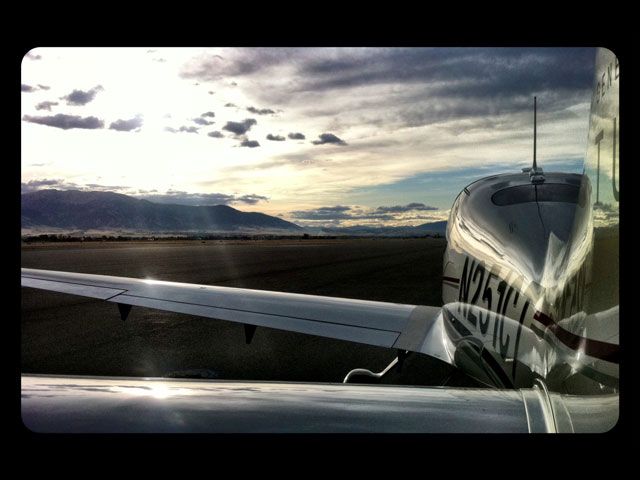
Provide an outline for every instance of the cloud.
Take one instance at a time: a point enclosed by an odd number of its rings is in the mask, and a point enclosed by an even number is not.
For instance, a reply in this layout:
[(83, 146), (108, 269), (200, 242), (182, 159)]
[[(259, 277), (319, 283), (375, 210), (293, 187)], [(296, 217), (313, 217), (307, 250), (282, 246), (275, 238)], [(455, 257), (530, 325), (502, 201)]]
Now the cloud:
[(273, 110), (269, 109), (258, 109), (252, 106), (245, 109), (248, 111), (255, 114), (262, 115), (273, 114), (277, 113)]
[(65, 96), (59, 98), (66, 100), (68, 105), (72, 105), (77, 106), (85, 105), (93, 100), (99, 91), (103, 90), (102, 86), (99, 85), (87, 91), (78, 90), (74, 90), (69, 94)]
[(197, 134), (199, 130), (197, 127), (189, 126), (181, 126), (178, 130), (175, 129), (171, 127), (165, 127), (165, 130), (170, 132), (173, 133), (185, 132), (186, 133), (195, 133)]
[(51, 107), (54, 106), (58, 105), (58, 102), (44, 101), (39, 103), (35, 106), (36, 110), (44, 110), (51, 111)]
[(54, 116), (36, 116), (24, 115), (23, 120), (28, 122), (40, 124), (63, 129), (100, 129), (104, 127), (104, 121), (92, 116), (88, 117), (83, 117), (72, 115), (58, 114)]
[(216, 122), (209, 121), (201, 117), (199, 117), (192, 119), (192, 121), (197, 124), (205, 126), (214, 124)]
[(32, 180), (26, 183), (22, 182), (21, 185), (21, 193), (28, 193), (39, 190), (45, 187), (56, 187), (61, 185), (62, 180), (54, 179), (42, 179), (40, 180)]
[(245, 204), (254, 205), (262, 201), (268, 201), (268, 197), (254, 194), (240, 195), (242, 196), (219, 193), (190, 193), (183, 191), (170, 190), (162, 194), (157, 193), (153, 194), (145, 193), (140, 195), (136, 195), (136, 197), (148, 200), (152, 202), (166, 204), (176, 204), (198, 206), (214, 205)]
[[(595, 48), (390, 48), (288, 48), (228, 49), (213, 62), (207, 54), (193, 59), (185, 70), (188, 76), (201, 79), (215, 79), (230, 76), (247, 76), (261, 88), (256, 89), (257, 101), (280, 105), (294, 104), (294, 108), (308, 100), (317, 99), (321, 109), (308, 102), (304, 109), (305, 117), (334, 117), (340, 113), (346, 127), (368, 123), (393, 129), (422, 126), (472, 118), (484, 118), (515, 113), (524, 114), (531, 110), (531, 96), (544, 97), (549, 113), (561, 111), (588, 98), (592, 83)], [(284, 81), (281, 72), (284, 68), (291, 72)], [(347, 110), (351, 115), (342, 115)]]
[(355, 87), (365, 85), (399, 83), (436, 83), (442, 86), (444, 91), (452, 93), (470, 92), (511, 96), (514, 92), (529, 96), (533, 91), (546, 89), (551, 83), (556, 88), (591, 88), (594, 49), (590, 48), (387, 48), (381, 49), (362, 49), (340, 56), (318, 56), (300, 64), (300, 72), (307, 80), (301, 87), (305, 90), (322, 90)]
[(300, 133), (295, 133), (293, 132), (288, 134), (288, 138), (290, 139), (299, 140), (303, 140), (306, 138), (304, 134)]
[(324, 133), (320, 135), (318, 140), (312, 142), (314, 145), (331, 144), (347, 145), (347, 143), (338, 137), (331, 133)]
[(257, 124), (257, 121), (254, 119), (246, 119), (241, 122), (237, 122), (229, 121), (222, 129), (232, 132), (236, 135), (243, 135), (250, 130), (252, 126)]
[(157, 57), (159, 58), (153, 58), (152, 60), (159, 63), (165, 63), (166, 61), (166, 59), (161, 57)]
[(129, 187), (123, 186), (109, 186), (91, 183), (87, 184), (79, 184), (61, 179), (37, 179), (25, 183), (21, 183), (21, 192), (22, 194), (45, 189), (71, 190), (92, 191), (127, 192), (130, 190)]
[(335, 220), (350, 219), (354, 218), (351, 214), (346, 212), (351, 211), (351, 207), (338, 205), (331, 207), (321, 207), (316, 209), (292, 211), (290, 215), (292, 218), (308, 220)]
[(269, 140), (274, 141), (285, 141), (285, 137), (279, 135), (275, 135), (269, 134), (265, 137)]
[[(277, 48), (265, 48), (227, 48), (223, 55), (205, 53), (195, 57), (186, 62), (180, 72), (180, 77), (197, 79), (203, 81), (212, 81), (253, 74), (271, 66), (275, 66), (289, 60), (291, 55), (305, 49)], [(230, 86), (236, 86), (237, 82), (231, 81)]]
[(240, 203), (255, 204), (261, 201), (268, 201), (268, 197), (252, 194), (248, 194), (250, 195), (245, 195), (238, 197), (232, 202), (236, 203)]
[(434, 210), (438, 210), (438, 208), (426, 205), (422, 203), (410, 203), (404, 206), (397, 205), (395, 206), (381, 206), (376, 209), (376, 212), (385, 213), (397, 213), (413, 211), (419, 210), (422, 211)]
[(27, 92), (29, 93), (34, 92), (40, 90), (49, 90), (50, 88), (49, 86), (38, 84), (37, 87), (32, 86), (27, 84), (21, 84), (21, 92)]
[(34, 54), (30, 52), (28, 52), (25, 56), (25, 57), (30, 59), (31, 60), (41, 60), (42, 58), (42, 56), (38, 54)]
[(212, 95), (216, 92), (212, 91), (208, 91), (209, 96), (210, 95)]
[[(442, 219), (442, 214), (430, 216), (416, 214), (415, 211), (434, 210), (439, 210), (420, 203), (410, 203), (405, 206), (381, 207), (376, 208), (338, 205), (330, 207), (323, 207), (306, 210), (298, 210), (290, 212), (290, 217), (305, 222), (312, 226), (332, 225), (330, 226), (365, 224), (369, 226), (379, 226), (386, 222), (400, 223), (406, 226), (407, 222), (415, 223), (415, 221), (432, 220), (438, 220)], [(414, 212), (413, 215), (406, 215), (407, 212)]]
[(115, 122), (111, 123), (109, 128), (114, 130), (121, 131), (130, 131), (135, 129), (139, 129), (143, 123), (143, 118), (139, 115), (129, 120), (124, 120), (120, 119)]
[[(211, 118), (215, 117), (215, 113), (211, 111), (209, 111), (202, 114), (201, 113), (201, 117), (211, 117)], [(210, 93), (212, 93), (211, 91)]]
[(207, 135), (213, 138), (223, 138), (224, 136), (221, 132), (217, 131), (214, 131), (207, 133)]
[(242, 204), (254, 205), (260, 202), (268, 201), (268, 197), (255, 194), (238, 195), (218, 193), (189, 193), (185, 191), (169, 190), (161, 194), (156, 190), (133, 189), (126, 186), (103, 185), (94, 183), (79, 184), (60, 179), (38, 179), (20, 183), (22, 194), (44, 189), (95, 191), (104, 191), (127, 194), (136, 198), (145, 199), (157, 203), (191, 205), (195, 206), (199, 205)]
[(225, 107), (236, 107), (237, 109), (237, 105), (236, 105), (232, 103), (229, 103), (225, 104)]
[(240, 146), (243, 147), (255, 148), (260, 146), (259, 142), (258, 141), (245, 139), (241, 142)]

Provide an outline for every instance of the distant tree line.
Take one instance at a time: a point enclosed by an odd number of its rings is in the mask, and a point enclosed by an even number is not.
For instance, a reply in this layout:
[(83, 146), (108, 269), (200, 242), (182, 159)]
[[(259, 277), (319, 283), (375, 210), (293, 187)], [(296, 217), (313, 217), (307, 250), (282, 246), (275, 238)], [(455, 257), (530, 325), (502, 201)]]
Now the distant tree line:
[(27, 244), (35, 242), (111, 242), (134, 241), (162, 241), (195, 240), (205, 241), (210, 240), (298, 240), (317, 239), (326, 240), (341, 239), (384, 238), (441, 238), (441, 234), (411, 235), (399, 237), (379, 237), (363, 235), (310, 235), (306, 233), (301, 235), (252, 234), (232, 235), (179, 235), (169, 236), (165, 235), (159, 236), (149, 235), (151, 236), (103, 235), (81, 235), (83, 236), (64, 234), (48, 234), (30, 235), (22, 236), (22, 241)]

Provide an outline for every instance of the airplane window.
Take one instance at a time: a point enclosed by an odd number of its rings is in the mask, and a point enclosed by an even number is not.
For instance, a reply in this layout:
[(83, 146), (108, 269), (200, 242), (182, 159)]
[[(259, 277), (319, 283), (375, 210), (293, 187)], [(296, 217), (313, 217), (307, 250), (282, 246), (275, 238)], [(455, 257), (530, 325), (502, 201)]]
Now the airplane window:
[(495, 205), (502, 206), (532, 202), (551, 202), (578, 203), (579, 195), (579, 187), (567, 184), (550, 184), (532, 185), (524, 185), (506, 188), (495, 193), (492, 197), (492, 201)]

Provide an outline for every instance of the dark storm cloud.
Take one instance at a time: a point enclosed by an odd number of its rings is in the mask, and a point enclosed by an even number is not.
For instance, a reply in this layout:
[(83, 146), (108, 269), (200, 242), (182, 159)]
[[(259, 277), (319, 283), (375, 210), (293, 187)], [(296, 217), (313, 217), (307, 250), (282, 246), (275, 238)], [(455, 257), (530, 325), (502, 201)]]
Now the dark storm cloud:
[(269, 134), (265, 137), (269, 140), (274, 141), (285, 141), (285, 137), (279, 135), (275, 135)]
[(109, 128), (114, 130), (121, 131), (130, 131), (135, 129), (139, 129), (143, 124), (143, 120), (141, 116), (137, 116), (129, 120), (124, 120), (120, 119), (115, 122), (111, 123)]
[(239, 196), (220, 193), (190, 193), (183, 191), (170, 190), (162, 194), (148, 194), (138, 195), (138, 198), (142, 198), (156, 203), (189, 205), (196, 206), (240, 204), (254, 205), (262, 201), (267, 201), (269, 197), (253, 194)]
[(44, 101), (39, 103), (35, 106), (36, 110), (44, 110), (51, 111), (51, 107), (54, 106), (58, 105), (58, 102)]
[(273, 110), (265, 108), (266, 109), (259, 109), (252, 106), (251, 106), (246, 109), (246, 110), (252, 113), (260, 115), (274, 114), (277, 113)]
[(213, 138), (223, 138), (224, 136), (221, 132), (217, 131), (214, 131), (207, 133), (207, 135)]
[(257, 124), (257, 121), (254, 119), (246, 119), (241, 122), (237, 122), (229, 121), (222, 129), (232, 132), (236, 135), (243, 135), (250, 130), (252, 126)]
[(211, 117), (211, 118), (215, 117), (215, 113), (211, 111), (209, 111), (202, 114), (201, 113), (201, 117)]
[(186, 133), (198, 133), (198, 129), (197, 127), (189, 126), (190, 127), (185, 126), (181, 126), (178, 130), (175, 129), (171, 127), (165, 127), (165, 130), (170, 132), (173, 133), (185, 132)]
[(312, 142), (314, 145), (331, 144), (347, 145), (347, 143), (335, 135), (331, 133), (324, 133), (320, 135), (318, 140)]
[(216, 122), (209, 121), (204, 118), (200, 117), (199, 117), (192, 119), (192, 121), (197, 124), (205, 126), (214, 124)]
[(81, 129), (99, 129), (104, 127), (104, 121), (92, 116), (88, 117), (83, 117), (72, 115), (58, 114), (54, 116), (36, 116), (24, 115), (23, 120), (28, 122), (40, 124), (67, 130), (76, 128)]
[(245, 140), (242, 141), (240, 145), (242, 147), (255, 148), (260, 146), (259, 142), (258, 141), (245, 139)]
[(102, 86), (99, 85), (87, 91), (78, 90), (74, 90), (69, 94), (60, 98), (66, 100), (68, 105), (80, 106), (85, 105), (93, 100), (99, 91), (103, 90)]
[(306, 138), (304, 134), (300, 133), (293, 133), (293, 132), (288, 134), (288, 138), (291, 139), (303, 140)]
[(381, 206), (376, 209), (376, 212), (383, 213), (399, 213), (418, 210), (422, 211), (433, 210), (438, 210), (438, 208), (426, 205), (422, 203), (410, 203), (404, 206), (397, 205), (395, 206)]

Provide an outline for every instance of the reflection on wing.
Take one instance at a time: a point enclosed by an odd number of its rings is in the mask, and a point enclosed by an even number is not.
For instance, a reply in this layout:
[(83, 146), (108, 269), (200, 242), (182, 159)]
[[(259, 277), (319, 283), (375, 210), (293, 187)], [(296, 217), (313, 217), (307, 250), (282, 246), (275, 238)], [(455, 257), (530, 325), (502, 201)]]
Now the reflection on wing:
[(440, 308), (266, 291), (201, 285), (98, 275), (29, 269), (22, 268), (22, 286), (54, 291), (101, 299), (124, 305), (133, 305), (303, 333), (378, 346), (414, 351), (420, 351), (451, 363), (450, 356), (440, 341), (436, 340), (442, 319)]

